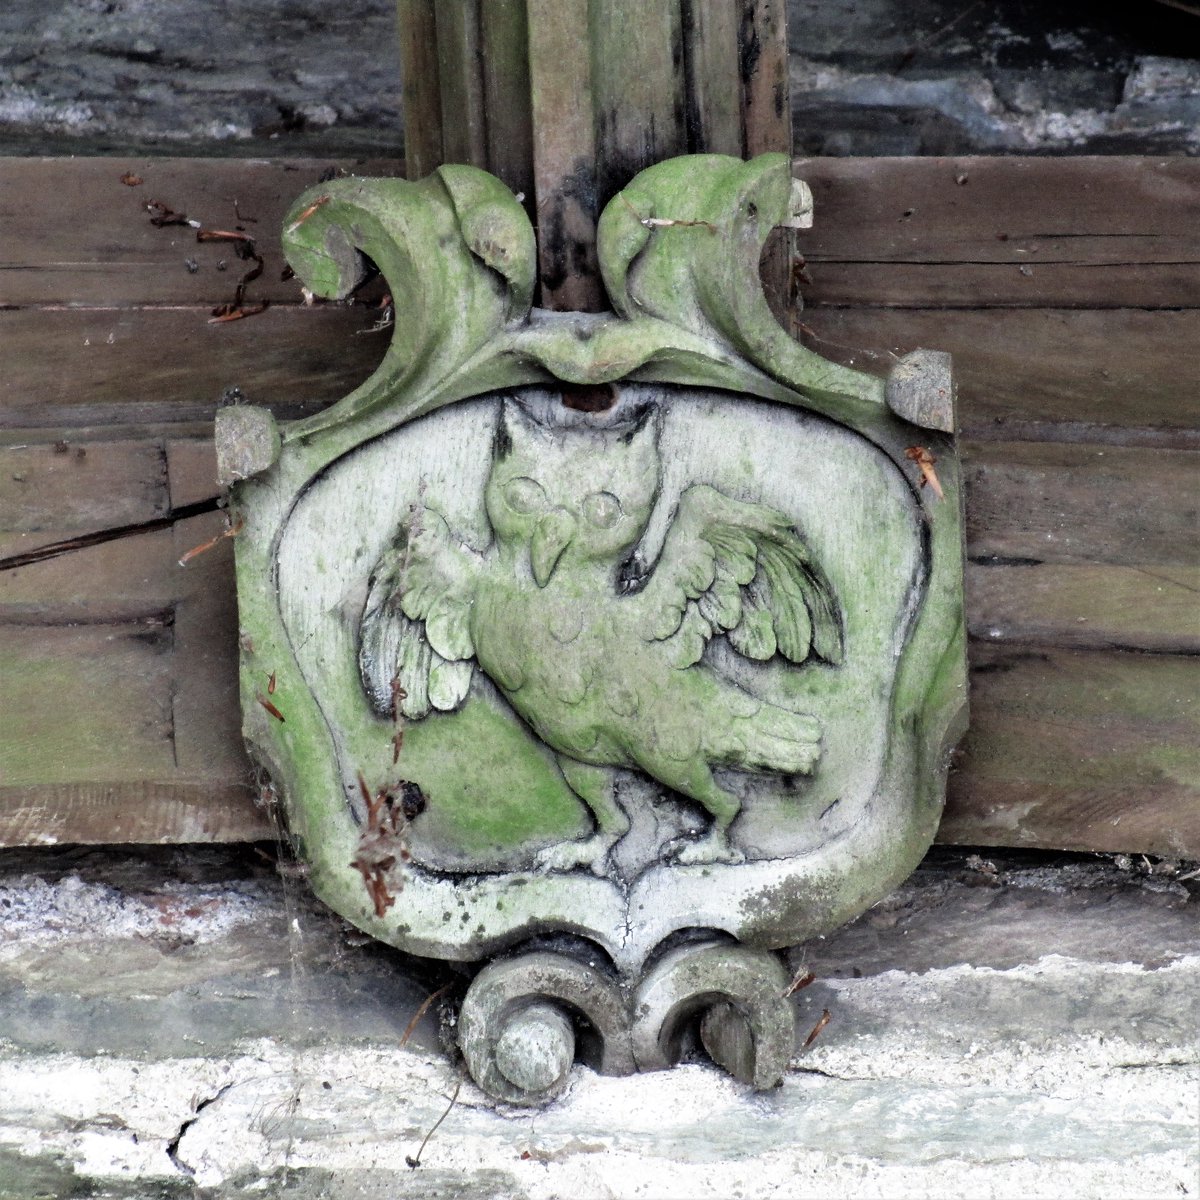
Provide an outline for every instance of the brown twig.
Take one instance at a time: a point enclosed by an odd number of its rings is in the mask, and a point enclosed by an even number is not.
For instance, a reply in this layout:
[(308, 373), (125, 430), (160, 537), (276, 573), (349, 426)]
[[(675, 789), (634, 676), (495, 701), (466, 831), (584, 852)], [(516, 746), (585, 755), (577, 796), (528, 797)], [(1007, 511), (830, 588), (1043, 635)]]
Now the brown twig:
[(237, 536), (244, 527), (244, 520), (240, 515), (236, 522), (218, 534), (185, 552), (178, 561), (180, 566), (185, 566), (189, 561), (213, 548), (226, 538)]
[(405, 1160), (410, 1169), (414, 1169), (420, 1165), (421, 1156), (429, 1141), (456, 1104), (462, 1084), (461, 1076), (446, 1109), (425, 1136), (415, 1156), (406, 1156)]
[(803, 1050), (808, 1049), (831, 1020), (831, 1015), (830, 1010), (824, 1009), (822, 1015), (812, 1029), (805, 1040), (801, 1048)]
[(405, 1029), (399, 1042), (399, 1047), (402, 1048), (406, 1045), (417, 1026), (434, 1002), (449, 991), (452, 985), (448, 984), (431, 993), (418, 1008)]
[(715, 234), (718, 230), (713, 223), (703, 220), (692, 220), (651, 217), (642, 217), (622, 192), (619, 194), (623, 202), (643, 227), (650, 229), (676, 227), (703, 227)]

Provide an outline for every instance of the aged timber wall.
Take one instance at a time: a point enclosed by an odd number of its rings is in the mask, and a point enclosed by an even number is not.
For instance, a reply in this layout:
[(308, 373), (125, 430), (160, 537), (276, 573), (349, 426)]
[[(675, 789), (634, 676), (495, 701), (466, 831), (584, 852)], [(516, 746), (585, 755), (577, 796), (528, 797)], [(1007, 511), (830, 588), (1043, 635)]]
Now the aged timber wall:
[[(823, 353), (883, 371), (893, 355), (923, 344), (956, 355), (967, 466), (968, 604), (974, 724), (953, 777), (943, 840), (1200, 856), (1200, 716), (1196, 704), (1200, 625), (1195, 486), (1200, 461), (1200, 246), (1195, 219), (1200, 163), (1188, 159), (800, 159), (796, 170), (815, 190), (817, 223), (800, 241), (810, 277), (797, 331)], [(237, 735), (236, 626), (229, 541), (178, 567), (180, 555), (221, 530), (221, 514), (194, 510), (216, 494), (210, 428), (216, 406), (240, 395), (291, 418), (344, 396), (380, 360), (386, 339), (373, 303), (305, 306), (296, 282), (280, 280), (279, 223), (293, 197), (339, 163), (323, 160), (9, 160), (0, 194), (0, 220), (10, 237), (9, 268), (0, 272), (0, 341), (7, 353), (0, 389), (0, 559), (0, 667), (0, 843), (235, 840), (269, 834)], [(223, 242), (199, 243), (188, 226), (153, 226), (143, 205), (154, 198), (219, 229), (243, 220), (267, 266), (246, 297), (273, 306), (241, 321), (211, 322), (246, 267)], [(41, 558), (44, 548), (116, 528), (126, 535)], [(375, 160), (357, 169), (395, 174), (399, 163)]]
[[(790, 0), (791, 74), (796, 152), (825, 155), (925, 155), (977, 153), (1197, 153), (1200, 145), (1200, 17), (1162, 3), (1095, 5), (1082, 0), (997, 0), (971, 5), (948, 0)], [(219, 18), (181, 0), (85, 0), (49, 5), (40, 0), (8, 0), (0, 9), (0, 154), (143, 152), (237, 155), (286, 154), (398, 154), (401, 92), (394, 0), (273, 0), (222, 6)]]
[[(1185, 158), (945, 158), (943, 154), (1195, 154), (1200, 148), (1200, 18), (1161, 4), (1100, 10), (1079, 0), (952, 5), (948, 0), (791, 0), (790, 9), (794, 140), (801, 162), (818, 200), (795, 330), (825, 355), (884, 370), (891, 356), (923, 344), (953, 351), (961, 378), (968, 472), (969, 596), (974, 727), (954, 774), (944, 840), (1200, 855), (1195, 667), (1200, 646), (1195, 490), (1200, 443), (1200, 377), (1191, 348), (1200, 340), (1200, 165)], [(295, 418), (346, 394), (379, 361), (386, 338), (369, 294), (358, 305), (305, 307), (296, 284), (280, 280), (279, 220), (290, 198), (333, 168), (399, 174), (399, 76), (393, 0), (298, 0), (237, 6), (203, 22), (180, 0), (86, 0), (54, 6), (14, 0), (0, 10), (0, 153), (55, 156), (1, 161), (0, 216), (8, 247), (0, 274), (0, 554), (10, 569), (0, 571), (0, 842), (236, 840), (268, 833), (236, 732), (235, 623), (227, 541), (180, 569), (179, 556), (218, 531), (210, 437), (214, 407), (239, 395)], [(151, 225), (143, 204), (157, 198), (211, 227), (249, 230), (267, 264), (246, 300), (273, 306), (248, 320), (209, 324), (247, 267), (229, 243), (197, 244), (190, 228)], [(63, 155), (132, 152), (287, 157), (277, 163), (138, 158), (69, 162)], [(40, 560), (43, 546), (76, 539), (79, 548)]]

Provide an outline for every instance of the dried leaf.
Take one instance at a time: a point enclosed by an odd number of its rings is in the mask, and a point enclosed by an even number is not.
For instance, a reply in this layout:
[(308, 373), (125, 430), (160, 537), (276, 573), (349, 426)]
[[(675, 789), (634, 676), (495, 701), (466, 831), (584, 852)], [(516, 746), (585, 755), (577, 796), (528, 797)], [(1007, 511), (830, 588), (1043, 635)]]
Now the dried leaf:
[(929, 484), (939, 501), (944, 500), (944, 493), (934, 468), (936, 460), (925, 447), (917, 446), (912, 446), (905, 449), (905, 455), (918, 466), (921, 473), (921, 487)]
[(127, 172), (120, 177), (120, 182), (126, 186), (131, 187), (141, 186), (144, 182), (142, 177), (131, 172)]
[(297, 218), (285, 231), (286, 234), (291, 234), (310, 218), (316, 211), (331, 199), (329, 195), (325, 195), (320, 197), (313, 203), (303, 210)]
[(802, 971), (795, 976), (783, 994), (784, 998), (789, 997), (799, 991), (809, 986), (815, 981), (816, 977), (814, 973), (810, 971)]

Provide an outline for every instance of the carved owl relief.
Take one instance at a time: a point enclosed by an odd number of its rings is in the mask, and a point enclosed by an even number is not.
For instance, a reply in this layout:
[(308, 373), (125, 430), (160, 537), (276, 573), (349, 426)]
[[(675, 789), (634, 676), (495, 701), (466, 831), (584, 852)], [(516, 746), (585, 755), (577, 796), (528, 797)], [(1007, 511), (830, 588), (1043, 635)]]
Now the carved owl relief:
[(793, 521), (776, 508), (735, 498), (704, 482), (682, 489), (657, 553), (647, 547), (647, 531), (660, 491), (659, 414), (653, 407), (619, 406), (601, 419), (531, 411), (509, 398), (499, 409), (483, 503), (493, 539), (483, 551), (471, 549), (435, 505), (416, 505), (374, 568), (362, 617), (359, 661), (363, 684), (377, 713), (388, 714), (396, 703), (411, 721), (456, 709), (465, 701), (474, 670), (479, 669), (555, 756), (565, 781), (595, 818), (592, 836), (549, 846), (538, 855), (541, 867), (558, 871), (587, 866), (602, 874), (610, 852), (631, 826), (614, 781), (617, 772), (635, 770), (708, 812), (708, 831), (669, 848), (681, 863), (742, 861), (727, 833), (743, 802), (719, 777), (731, 771), (797, 776), (813, 772), (823, 752), (819, 717), (766, 701), (715, 668), (706, 650), (717, 640), (745, 661), (838, 664), (843, 656), (842, 612), (834, 592)]

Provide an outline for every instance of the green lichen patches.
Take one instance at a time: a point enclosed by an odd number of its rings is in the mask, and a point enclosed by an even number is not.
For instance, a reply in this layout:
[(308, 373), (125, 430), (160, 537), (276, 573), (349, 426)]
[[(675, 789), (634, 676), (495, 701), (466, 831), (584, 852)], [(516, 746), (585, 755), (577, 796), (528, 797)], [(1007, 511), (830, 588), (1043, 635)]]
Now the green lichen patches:
[[(701, 156), (651, 167), (614, 200), (602, 221), (601, 257), (616, 314), (531, 314), (533, 239), (523, 210), (496, 180), (472, 168), (446, 168), (423, 182), (334, 180), (297, 201), (285, 230), (298, 273), (324, 295), (346, 294), (371, 258), (413, 310), (400, 316), (385, 363), (360, 389), (318, 417), (282, 427), (280, 459), (234, 490), (248, 523), (237, 545), (243, 626), (256, 651), (242, 669), (247, 738), (275, 779), (320, 896), (363, 929), (414, 952), (472, 959), (540, 930), (587, 933), (631, 973), (661, 940), (688, 925), (778, 946), (843, 921), (907, 873), (932, 835), (943, 794), (947, 747), (963, 724), (961, 487), (952, 445), (889, 411), (883, 381), (830, 364), (795, 344), (773, 319), (758, 285), (758, 256), (772, 226), (802, 218), (783, 155), (751, 161)], [(501, 392), (560, 381), (649, 395), (670, 414), (656, 458), (661, 515), (637, 499), (634, 445), (599, 427), (626, 418), (619, 402), (574, 430), (529, 429), (496, 452)], [(360, 772), (372, 797), (408, 781), (429, 801), (408, 832), (416, 862), (377, 882), (395, 902), (380, 906), (351, 867), (364, 815), (355, 809)], [(918, 444), (937, 460), (945, 500), (920, 489), (906, 450)], [(684, 497), (709, 496), (705, 534), (680, 553), (693, 507)], [(396, 679), (409, 699), (399, 757), (387, 698)], [(359, 658), (370, 638), (399, 657), (375, 680)], [(257, 701), (265, 671), (276, 676), (275, 716)], [(641, 569), (620, 585), (623, 558), (642, 540)], [(663, 632), (662, 586), (674, 572), (678, 594)], [(369, 631), (367, 618), (389, 605), (394, 628)], [(609, 543), (597, 534), (625, 520), (630, 532)], [(504, 503), (529, 519), (504, 523)]]
[(293, 207), (285, 223), (284, 246), (295, 273), (318, 295), (342, 299), (361, 281), (364, 255), (382, 272), (399, 307), (391, 344), (377, 371), (364, 385), (326, 412), (289, 426), (285, 438), (302, 438), (356, 419), (373, 415), (405, 389), (410, 403), (435, 389), (495, 337), (508, 322), (521, 320), (528, 312), (535, 270), (532, 231), (522, 206), (498, 180), (474, 167), (448, 166), (416, 184), (401, 180), (339, 179), (304, 193)]
[(428, 807), (413, 824), (411, 848), (417, 862), (445, 870), (509, 869), (528, 865), (532, 851), (549, 844), (580, 837), (590, 828), (586, 810), (566, 785), (552, 761), (519, 724), (484, 700), (468, 702), (459, 712), (432, 715), (406, 728), (399, 771), (422, 787), (428, 798)]

